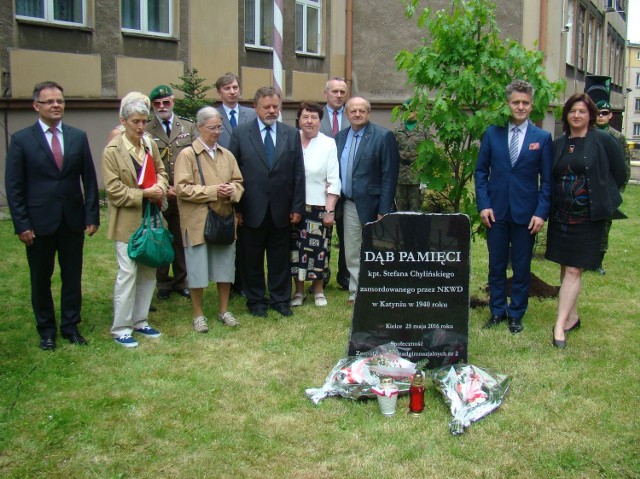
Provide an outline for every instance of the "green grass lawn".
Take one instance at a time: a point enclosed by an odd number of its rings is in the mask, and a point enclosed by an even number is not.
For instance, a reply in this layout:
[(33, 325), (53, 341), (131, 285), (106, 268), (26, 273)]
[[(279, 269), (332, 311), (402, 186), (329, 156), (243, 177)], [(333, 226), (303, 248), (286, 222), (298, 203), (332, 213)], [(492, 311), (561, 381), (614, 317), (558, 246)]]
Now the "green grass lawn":
[[(351, 308), (346, 304), (348, 293), (337, 289), (333, 280), (327, 291), (329, 306), (321, 310), (308, 301), (289, 319), (270, 311), (266, 320), (250, 317), (242, 301), (234, 298), (230, 307), (242, 324), (237, 328), (226, 328), (216, 321), (215, 287), (210, 287), (204, 299), (211, 327), (208, 335), (197, 334), (192, 331), (190, 302), (176, 296), (165, 302), (153, 301), (159, 310), (150, 316), (151, 324), (164, 334), (158, 340), (140, 340), (140, 347), (129, 351), (114, 343), (109, 333), (112, 316), (112, 291), (117, 267), (113, 243), (105, 238), (106, 226), (86, 241), (82, 332), (90, 343), (88, 348), (73, 347), (60, 338), (54, 353), (40, 351), (29, 299), (29, 275), (23, 247), (14, 234), (10, 220), (0, 220), (2, 319), (0, 323), (0, 478), (219, 478), (231, 477), (354, 478), (369, 477), (456, 478), (640, 478), (638, 402), (639, 396), (639, 264), (640, 186), (628, 186), (623, 207), (630, 219), (613, 223), (610, 251), (605, 258), (606, 277), (586, 272), (580, 302), (581, 330), (570, 335), (566, 351), (551, 347), (551, 328), (554, 322), (557, 300), (532, 300), (524, 320), (525, 331), (513, 337), (505, 327), (488, 331), (480, 329), (490, 313), (486, 308), (470, 311), (469, 363), (513, 375), (511, 390), (502, 407), (455, 438), (449, 432), (450, 411), (429, 382), (425, 411), (420, 417), (407, 416), (408, 397), (399, 398), (397, 415), (388, 418), (381, 415), (376, 402), (328, 398), (315, 407), (304, 395), (305, 388), (321, 386), (331, 368), (345, 353), (349, 333)], [(479, 238), (472, 245), (471, 294), (483, 296), (487, 269), (486, 243)], [(558, 285), (559, 267), (537, 256), (531, 269), (545, 281)], [(58, 296), (59, 280), (54, 278), (54, 288)]]

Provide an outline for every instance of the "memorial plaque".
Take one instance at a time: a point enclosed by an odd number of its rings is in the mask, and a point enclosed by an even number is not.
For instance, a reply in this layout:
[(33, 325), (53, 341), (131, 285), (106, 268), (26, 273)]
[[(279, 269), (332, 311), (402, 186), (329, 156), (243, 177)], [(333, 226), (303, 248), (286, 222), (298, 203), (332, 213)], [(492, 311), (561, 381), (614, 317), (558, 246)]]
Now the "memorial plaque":
[(364, 225), (359, 283), (352, 321), (348, 355), (356, 356), (382, 344), (394, 343), (404, 357), (414, 362), (427, 358), (429, 368), (467, 360), (468, 332), (469, 327), (470, 221), (465, 214), (428, 214), (404, 212), (386, 215), (379, 221)]

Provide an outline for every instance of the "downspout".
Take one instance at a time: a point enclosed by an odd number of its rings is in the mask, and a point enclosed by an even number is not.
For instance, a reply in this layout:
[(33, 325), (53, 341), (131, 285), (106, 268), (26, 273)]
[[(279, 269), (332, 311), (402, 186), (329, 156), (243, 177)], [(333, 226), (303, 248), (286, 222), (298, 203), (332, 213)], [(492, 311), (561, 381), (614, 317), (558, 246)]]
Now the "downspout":
[(352, 47), (353, 25), (353, 5), (352, 0), (347, 0), (346, 9), (346, 46), (345, 53), (346, 51), (345, 66), (345, 78), (347, 86), (347, 96), (351, 97), (352, 77)]
[(539, 49), (543, 54), (543, 62), (547, 63), (546, 62), (546, 54), (547, 32), (547, 22), (548, 4), (548, 0), (540, 0), (540, 14), (539, 37)]

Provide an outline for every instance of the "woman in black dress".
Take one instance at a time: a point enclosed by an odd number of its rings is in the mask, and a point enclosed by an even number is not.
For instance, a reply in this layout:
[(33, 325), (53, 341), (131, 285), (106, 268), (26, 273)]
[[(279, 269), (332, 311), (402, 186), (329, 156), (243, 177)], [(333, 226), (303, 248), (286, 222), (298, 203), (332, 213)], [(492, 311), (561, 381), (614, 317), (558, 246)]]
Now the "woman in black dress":
[(554, 141), (553, 184), (552, 208), (548, 228), (546, 258), (561, 265), (560, 275), (561, 281), (557, 318), (553, 331), (553, 346), (560, 348), (566, 348), (566, 333), (581, 327), (577, 306), (583, 270), (597, 267), (599, 263), (599, 247), (603, 232), (605, 219), (611, 217), (622, 201), (619, 191), (627, 176), (623, 153), (617, 141), (609, 134), (594, 128), (597, 112), (595, 104), (587, 94), (582, 93), (571, 96), (563, 106), (562, 119), (564, 135)]

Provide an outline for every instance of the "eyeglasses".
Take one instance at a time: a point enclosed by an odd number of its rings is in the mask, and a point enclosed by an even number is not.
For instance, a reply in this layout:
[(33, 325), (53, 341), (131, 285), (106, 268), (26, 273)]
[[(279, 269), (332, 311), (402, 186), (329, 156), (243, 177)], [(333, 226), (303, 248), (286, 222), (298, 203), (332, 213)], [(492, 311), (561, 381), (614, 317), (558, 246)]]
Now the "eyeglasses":
[(213, 132), (217, 131), (219, 132), (223, 130), (223, 126), (221, 125), (217, 125), (219, 126), (205, 126), (205, 128)]
[(172, 102), (172, 100), (157, 100), (153, 101), (153, 107), (158, 107), (162, 106), (167, 107), (171, 106)]
[(610, 115), (611, 113), (612, 112), (608, 111), (603, 110), (598, 112), (598, 116), (600, 116), (601, 117)]
[(65, 104), (65, 100), (61, 99), (51, 99), (53, 100), (41, 101), (36, 101), (38, 100), (34, 101), (39, 104), (50, 106), (55, 105), (53, 104), (63, 105)]

